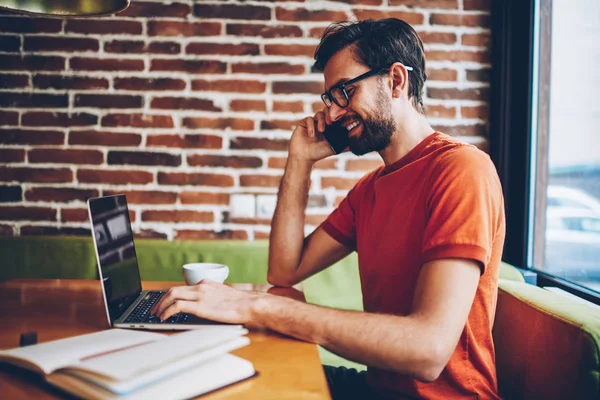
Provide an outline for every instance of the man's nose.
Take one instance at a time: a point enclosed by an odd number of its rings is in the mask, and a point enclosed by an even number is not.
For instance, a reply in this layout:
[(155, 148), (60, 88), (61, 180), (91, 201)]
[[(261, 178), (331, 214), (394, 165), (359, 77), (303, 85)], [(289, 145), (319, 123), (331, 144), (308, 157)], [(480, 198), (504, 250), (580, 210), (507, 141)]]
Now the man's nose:
[(328, 108), (328, 113), (330, 121), (327, 122), (333, 123), (342, 117), (347, 113), (347, 108), (343, 108), (339, 106), (334, 102), (332, 102), (331, 107)]

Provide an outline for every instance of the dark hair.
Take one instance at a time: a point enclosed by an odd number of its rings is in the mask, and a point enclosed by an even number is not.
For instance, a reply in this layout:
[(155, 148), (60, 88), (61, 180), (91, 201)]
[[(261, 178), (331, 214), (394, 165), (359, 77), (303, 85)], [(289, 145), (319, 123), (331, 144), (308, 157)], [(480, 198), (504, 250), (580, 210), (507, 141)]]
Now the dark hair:
[(349, 46), (354, 46), (353, 53), (357, 61), (367, 66), (371, 69), (388, 67), (395, 62), (400, 62), (414, 69), (408, 73), (409, 81), (409, 97), (415, 107), (419, 112), (424, 113), (422, 93), (424, 84), (426, 80), (424, 51), (422, 42), (416, 31), (407, 23), (397, 18), (389, 18), (378, 20), (366, 20), (355, 22), (340, 22), (332, 24), (326, 29), (320, 43), (315, 52), (315, 59), (314, 70), (323, 71), (327, 63), (335, 53)]

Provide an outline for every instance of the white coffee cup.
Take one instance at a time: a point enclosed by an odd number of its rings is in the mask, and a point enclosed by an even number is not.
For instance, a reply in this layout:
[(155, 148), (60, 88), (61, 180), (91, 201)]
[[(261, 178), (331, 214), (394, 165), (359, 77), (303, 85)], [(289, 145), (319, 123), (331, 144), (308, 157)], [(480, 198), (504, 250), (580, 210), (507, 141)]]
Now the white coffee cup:
[(229, 269), (226, 265), (214, 263), (190, 263), (183, 266), (183, 271), (184, 279), (187, 285), (195, 285), (204, 279), (208, 279), (218, 283), (223, 283), (229, 274)]

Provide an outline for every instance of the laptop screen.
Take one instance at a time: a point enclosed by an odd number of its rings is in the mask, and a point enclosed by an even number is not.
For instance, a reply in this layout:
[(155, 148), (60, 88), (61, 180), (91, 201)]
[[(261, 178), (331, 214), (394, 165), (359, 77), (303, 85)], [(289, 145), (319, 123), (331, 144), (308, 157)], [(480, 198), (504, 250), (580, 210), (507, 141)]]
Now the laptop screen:
[(100, 275), (103, 285), (106, 303), (108, 309), (111, 324), (122, 315), (125, 310), (132, 304), (141, 292), (141, 282), (127, 204), (125, 195), (119, 195), (89, 199), (89, 211), (100, 270)]

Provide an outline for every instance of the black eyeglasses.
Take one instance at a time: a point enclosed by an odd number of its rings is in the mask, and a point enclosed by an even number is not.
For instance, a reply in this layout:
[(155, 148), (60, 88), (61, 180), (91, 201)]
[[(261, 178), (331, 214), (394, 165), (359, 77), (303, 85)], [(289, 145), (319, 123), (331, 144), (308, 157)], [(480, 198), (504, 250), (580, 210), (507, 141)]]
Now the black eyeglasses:
[[(349, 105), (349, 96), (346, 90), (346, 87), (365, 79), (388, 71), (388, 68), (381, 68), (377, 69), (373, 69), (361, 75), (350, 80), (337, 85), (333, 87), (328, 91), (320, 95), (322, 100), (328, 108), (331, 108), (332, 102), (343, 109)], [(408, 71), (412, 71), (414, 69), (409, 66), (404, 66)]]

